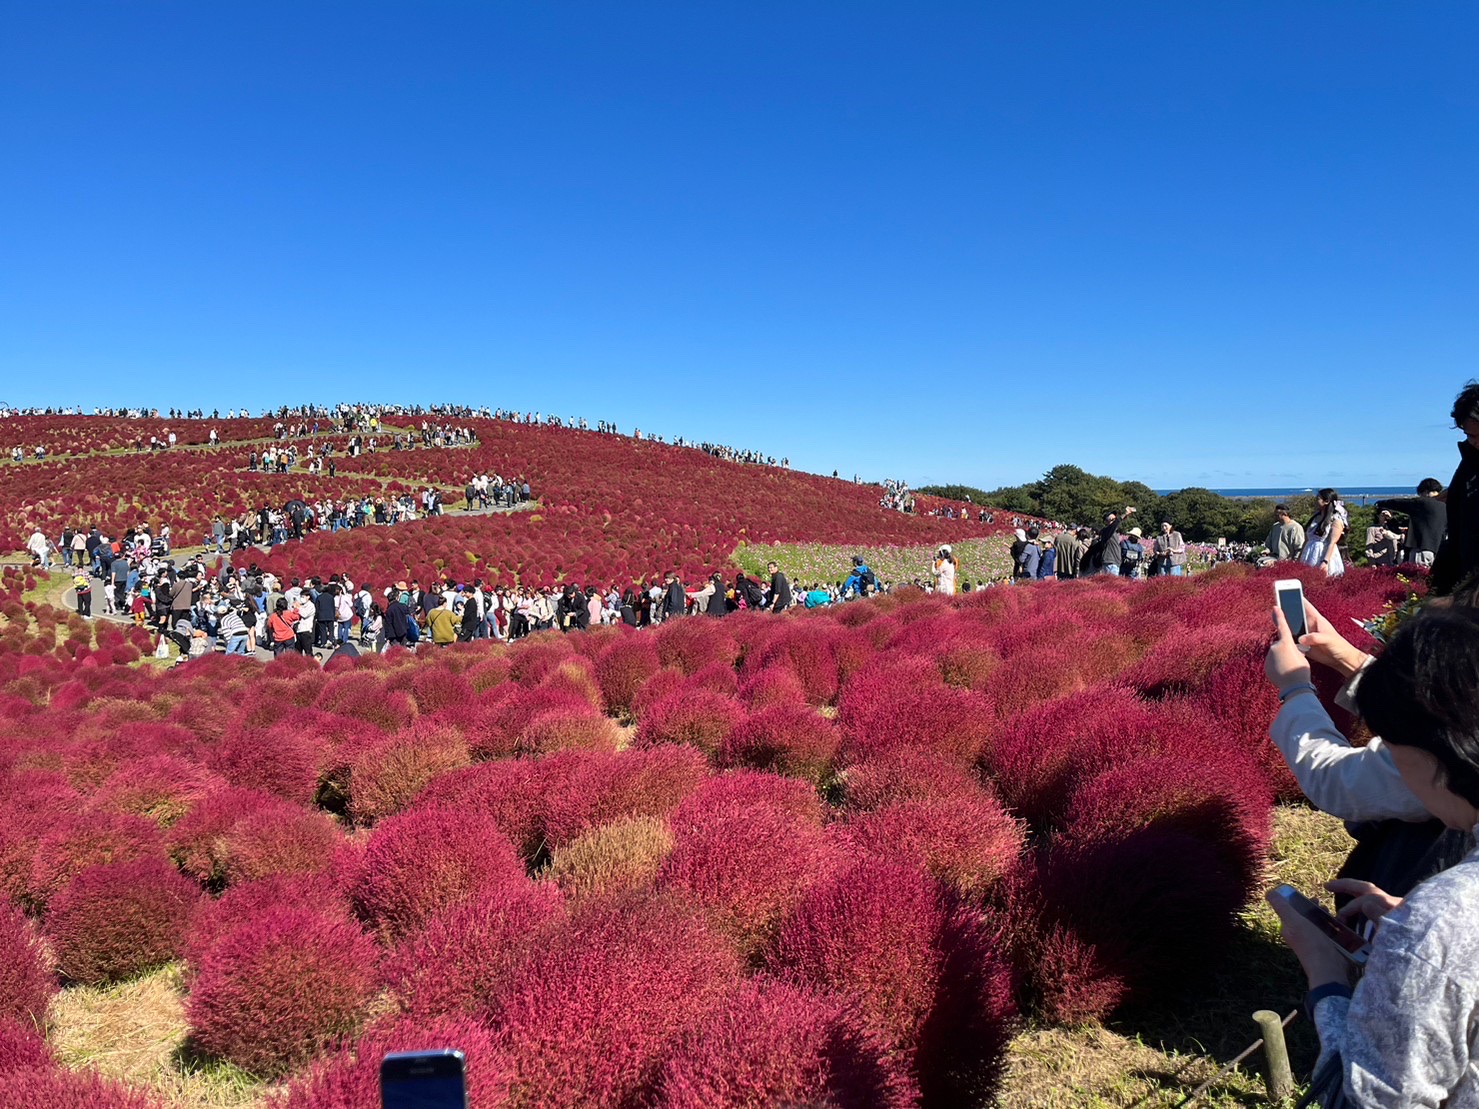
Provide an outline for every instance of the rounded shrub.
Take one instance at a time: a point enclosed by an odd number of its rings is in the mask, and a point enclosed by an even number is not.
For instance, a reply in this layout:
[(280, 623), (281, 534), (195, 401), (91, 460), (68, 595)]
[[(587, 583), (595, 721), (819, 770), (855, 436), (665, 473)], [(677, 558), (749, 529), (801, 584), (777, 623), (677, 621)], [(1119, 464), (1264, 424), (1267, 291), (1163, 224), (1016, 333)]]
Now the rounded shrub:
[(419, 930), (403, 938), (386, 962), (385, 976), (402, 1008), (412, 1016), (424, 1018), (440, 1014), (479, 1013), (563, 915), (564, 903), (558, 888), (547, 882), (534, 882), (522, 877), (510, 877), (436, 914)]
[(568, 897), (576, 900), (645, 888), (653, 884), (664, 861), (673, 849), (674, 839), (666, 820), (649, 816), (630, 816), (593, 828), (554, 849), (549, 876)]
[(851, 811), (867, 811), (895, 803), (946, 798), (957, 795), (974, 796), (979, 787), (971, 769), (927, 750), (900, 748), (849, 767), (843, 776), (845, 803)]
[(8, 1017), (0, 1019), (0, 1074), (31, 1068), (49, 1068), (55, 1065), (55, 1059), (49, 1046), (33, 1024)]
[(754, 959), (769, 944), (782, 920), (793, 910), (807, 890), (841, 864), (839, 854), (824, 830), (783, 810), (757, 807), (737, 813), (713, 816), (701, 823), (680, 825), (675, 832), (673, 850), (661, 865), (656, 887), (700, 908), (746, 959)]
[(633, 750), (618, 754), (593, 753), (567, 757), (568, 773), (560, 775), (546, 795), (543, 828), (547, 843), (557, 849), (587, 830), (624, 817), (666, 817), (710, 775), (704, 755), (690, 748), (666, 746), (647, 750)]
[(44, 910), (52, 898), (83, 870), (95, 865), (164, 857), (163, 839), (157, 823), (143, 817), (116, 813), (71, 813), (58, 820), (51, 831), (41, 837), (36, 847), (28, 890), (28, 901), (39, 910)]
[(829, 776), (833, 769), (842, 736), (831, 722), (805, 704), (779, 703), (756, 711), (733, 730), (718, 751), (718, 764), (727, 767), (742, 766), (769, 770), (819, 783)]
[(656, 1104), (667, 1109), (707, 1109), (724, 1106), (823, 1105), (844, 1109), (914, 1106), (919, 1097), (910, 1077), (837, 998), (783, 982), (750, 979), (737, 986), (719, 1007), (701, 1019), (663, 1064)]
[(60, 1068), (18, 1068), (8, 1072), (0, 1072), (0, 1104), (11, 1106), (44, 1106), (48, 1109), (163, 1109), (163, 1102), (151, 1094), (103, 1077), (93, 1071), (76, 1071)]
[(243, 922), (219, 938), (203, 959), (188, 998), (186, 1010), (192, 1041), (205, 1052), (228, 1060), (257, 1076), (275, 1076), (299, 1067), (326, 1048), (355, 1033), (363, 1022), (377, 985), (375, 944), (344, 917), (296, 908), (276, 908)]
[(596, 658), (595, 671), (606, 710), (612, 714), (630, 715), (633, 698), (650, 677), (658, 671), (661, 665), (656, 646), (651, 636), (631, 634), (620, 637)]
[(594, 902), (537, 950), (491, 1006), (491, 1017), (510, 1068), (511, 1102), (552, 1107), (637, 1104), (650, 1100), (664, 1058), (687, 1027), (717, 1003), (735, 980), (739, 968), (727, 945), (691, 913), (663, 899), (642, 898)]
[(48, 1006), (57, 989), (50, 960), (33, 925), (21, 912), (9, 906), (0, 905), (0, 1019), (17, 1021), (28, 1026), (39, 1027), (45, 1025)]
[(964, 896), (982, 895), (1017, 866), (1025, 842), (1025, 830), (988, 792), (978, 789), (971, 793), (961, 792), (950, 796), (896, 802), (852, 818), (845, 827), (845, 839), (864, 853), (880, 858), (895, 858), (919, 866)]
[(463, 1052), (468, 1105), (477, 1107), (504, 1105), (507, 1097), (506, 1063), (501, 1059), (493, 1035), (486, 1026), (469, 1017), (434, 1017), (390, 1021), (369, 1028), (351, 1048), (342, 1049), (316, 1064), (308, 1074), (294, 1081), (277, 1104), (286, 1109), (382, 1109), (379, 1063), (389, 1053), (455, 1048)]
[(360, 746), (349, 759), (349, 811), (357, 823), (369, 824), (400, 811), (436, 776), (469, 763), (470, 755), (466, 740), (456, 728), (418, 721), (401, 731), (380, 741)]
[(492, 817), (478, 810), (418, 807), (379, 823), (369, 840), (352, 900), (358, 912), (390, 939), (399, 937), (422, 926), (436, 913), (511, 878), (524, 876), (523, 863)]
[(676, 833), (681, 834), (690, 828), (734, 817), (743, 817), (755, 811), (765, 811), (782, 814), (799, 822), (821, 826), (826, 810), (815, 788), (805, 781), (763, 771), (740, 769), (714, 775), (700, 784), (672, 813), (671, 823)]
[(91, 799), (91, 807), (100, 811), (133, 814), (153, 820), (162, 827), (168, 827), (185, 814), (217, 784), (212, 775), (197, 764), (175, 756), (159, 755), (142, 759), (120, 767), (100, 786)]
[(61, 973), (70, 980), (87, 985), (99, 985), (125, 979), (170, 961), (178, 952), (189, 919), (201, 890), (160, 857), (96, 866), (82, 872), (52, 900), (45, 926)]
[(225, 890), (219, 898), (202, 898), (196, 903), (183, 935), (179, 953), (190, 969), (197, 970), (207, 953), (218, 939), (242, 920), (254, 918), (271, 909), (280, 907), (348, 913), (348, 901), (338, 898), (318, 875), (272, 875), (262, 879), (235, 884)]
[(715, 756), (744, 716), (744, 709), (731, 698), (712, 691), (685, 689), (673, 693), (652, 703), (643, 713), (637, 731), (637, 744), (649, 747), (661, 744), (682, 744), (694, 747), (709, 756)]

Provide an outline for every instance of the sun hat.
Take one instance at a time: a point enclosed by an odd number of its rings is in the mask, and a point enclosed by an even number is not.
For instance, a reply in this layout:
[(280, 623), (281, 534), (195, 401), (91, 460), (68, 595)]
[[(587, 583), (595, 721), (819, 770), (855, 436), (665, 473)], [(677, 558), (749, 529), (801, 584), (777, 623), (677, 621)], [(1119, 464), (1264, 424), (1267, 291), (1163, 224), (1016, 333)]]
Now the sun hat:
[(1129, 534), (1135, 538), (1139, 538), (1142, 536), (1142, 532), (1139, 527), (1135, 527), (1130, 530)]

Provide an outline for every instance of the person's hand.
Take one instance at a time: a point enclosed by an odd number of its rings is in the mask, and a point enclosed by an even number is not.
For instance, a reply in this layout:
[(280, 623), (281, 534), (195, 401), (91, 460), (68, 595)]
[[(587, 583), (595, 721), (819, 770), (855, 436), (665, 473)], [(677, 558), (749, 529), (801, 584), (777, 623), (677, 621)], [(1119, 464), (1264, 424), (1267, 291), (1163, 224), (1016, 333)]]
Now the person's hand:
[(1298, 684), (1310, 681), (1311, 672), (1308, 657), (1298, 649), (1286, 619), (1276, 605), (1273, 609), (1273, 617), (1277, 634), (1268, 651), (1265, 663), (1265, 673), (1271, 683), (1281, 691)]
[(1334, 669), (1343, 679), (1348, 679), (1365, 665), (1369, 657), (1349, 643), (1306, 599), (1305, 606), (1307, 633), (1299, 639), (1299, 645), (1307, 649), (1309, 659)]
[(1353, 898), (1337, 914), (1339, 918), (1349, 923), (1359, 916), (1363, 916), (1372, 921), (1378, 921), (1388, 913), (1402, 904), (1404, 900), (1387, 893), (1368, 881), (1338, 878), (1325, 883), (1324, 888), (1330, 892)]
[(1282, 897), (1276, 897), (1271, 890), (1266, 899), (1280, 919), (1282, 930), (1282, 939), (1298, 958), (1307, 976), (1311, 989), (1330, 983), (1351, 983), (1352, 966), (1331, 940), (1318, 926), (1306, 919)]

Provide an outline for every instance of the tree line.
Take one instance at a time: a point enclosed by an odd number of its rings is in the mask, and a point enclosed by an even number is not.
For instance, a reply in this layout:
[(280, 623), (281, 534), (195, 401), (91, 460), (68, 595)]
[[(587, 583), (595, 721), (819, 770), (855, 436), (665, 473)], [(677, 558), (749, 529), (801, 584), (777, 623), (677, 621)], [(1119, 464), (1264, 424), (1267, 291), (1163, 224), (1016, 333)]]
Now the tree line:
[[(1274, 524), (1274, 501), (1267, 499), (1232, 499), (1200, 487), (1191, 487), (1162, 496), (1144, 484), (1091, 474), (1077, 466), (1065, 464), (1053, 467), (1037, 481), (987, 491), (959, 484), (927, 486), (917, 490), (921, 493), (980, 504), (1057, 521), (1098, 527), (1108, 511), (1121, 512), (1131, 504), (1147, 535), (1164, 519), (1169, 519), (1188, 540), (1199, 542), (1234, 541), (1263, 542)], [(1285, 501), (1295, 519), (1305, 522), (1314, 513), (1314, 497), (1307, 494)], [(1374, 510), (1349, 506), (1353, 533), (1362, 536)]]

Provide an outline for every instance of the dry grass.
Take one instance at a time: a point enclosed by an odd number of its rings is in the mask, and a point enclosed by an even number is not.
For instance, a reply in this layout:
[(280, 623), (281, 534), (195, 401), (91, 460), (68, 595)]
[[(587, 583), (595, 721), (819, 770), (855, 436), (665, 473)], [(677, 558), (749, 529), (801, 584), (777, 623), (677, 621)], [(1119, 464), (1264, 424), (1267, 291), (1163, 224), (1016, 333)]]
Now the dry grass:
[(91, 1067), (108, 1076), (150, 1089), (171, 1105), (199, 1109), (261, 1105), (267, 1087), (230, 1064), (197, 1059), (185, 1047), (186, 1025), (181, 994), (179, 965), (175, 965), (108, 988), (70, 988), (53, 1003), (51, 1041), (61, 1062), (76, 1068)]
[[(1273, 912), (1259, 899), (1242, 913), (1238, 939), (1219, 958), (1207, 981), (1177, 1004), (1124, 1013), (1108, 1027), (1029, 1029), (1012, 1042), (1002, 1104), (1008, 1107), (1176, 1107), (1259, 1036), (1250, 1014), (1265, 1007), (1286, 1014), (1297, 1007), (1306, 987), (1297, 962), (1280, 942)], [(1339, 820), (1302, 806), (1281, 806), (1275, 813), (1275, 838), (1267, 885), (1286, 882), (1313, 893), (1335, 873), (1352, 844)], [(1259, 1052), (1221, 1078), (1195, 1104), (1203, 1106), (1228, 1107), (1266, 1105)], [(1307, 1074), (1319, 1049), (1313, 1030), (1301, 1015), (1288, 1026), (1287, 1037), (1296, 1075)]]

